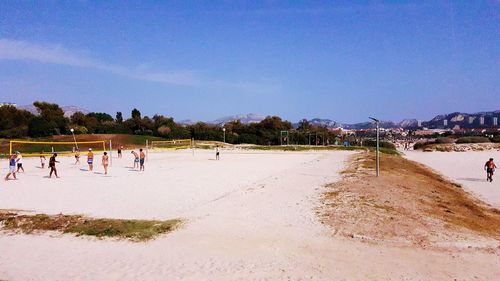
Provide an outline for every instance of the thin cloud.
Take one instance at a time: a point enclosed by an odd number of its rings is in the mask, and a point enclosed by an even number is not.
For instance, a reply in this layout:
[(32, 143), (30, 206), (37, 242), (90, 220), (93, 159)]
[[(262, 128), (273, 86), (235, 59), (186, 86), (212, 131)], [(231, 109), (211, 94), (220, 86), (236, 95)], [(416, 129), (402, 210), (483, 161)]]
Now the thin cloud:
[(377, 3), (359, 4), (333, 5), (317, 7), (298, 8), (267, 7), (254, 9), (232, 10), (217, 10), (207, 11), (206, 13), (220, 14), (238, 16), (318, 16), (322, 15), (329, 16), (336, 14), (359, 12), (366, 12), (370, 13), (373, 12), (417, 10), (429, 7), (429, 5), (422, 3)]
[(147, 72), (143, 70), (139, 70), (131, 69), (121, 66), (103, 63), (91, 58), (76, 53), (68, 50), (59, 45), (45, 45), (35, 44), (24, 41), (19, 41), (7, 39), (0, 39), (0, 60), (29, 60), (44, 63), (64, 65), (79, 67), (90, 68), (111, 73), (130, 78), (140, 80), (156, 82), (173, 85), (197, 86), (201, 81), (191, 72), (186, 71), (182, 72), (173, 72), (169, 73), (159, 72)]
[(141, 64), (134, 68), (129, 68), (117, 65), (104, 63), (84, 54), (69, 50), (59, 45), (47, 45), (35, 44), (30, 42), (5, 39), (0, 38), (0, 60), (26, 60), (52, 64), (66, 65), (76, 67), (88, 68), (111, 73), (133, 79), (161, 83), (169, 85), (176, 85), (196, 87), (213, 88), (232, 92), (235, 91), (251, 93), (273, 93), (281, 91), (281, 85), (277, 84), (260, 83), (256, 83), (244, 81), (238, 82), (213, 79), (204, 79), (198, 76), (193, 71), (161, 72), (149, 72), (147, 64)]

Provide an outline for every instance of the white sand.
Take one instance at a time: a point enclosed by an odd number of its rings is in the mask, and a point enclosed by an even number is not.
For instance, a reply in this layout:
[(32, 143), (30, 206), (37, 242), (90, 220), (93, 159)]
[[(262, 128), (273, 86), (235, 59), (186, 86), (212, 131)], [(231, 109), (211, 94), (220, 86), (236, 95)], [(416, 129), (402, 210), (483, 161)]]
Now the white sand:
[(498, 167), (500, 162), (500, 151), (490, 150), (492, 151), (446, 152), (432, 152), (410, 151), (405, 152), (407, 158), (419, 162), (428, 166), (437, 171), (451, 180), (462, 185), (468, 192), (494, 207), (500, 209), (500, 169), (498, 169), (496, 174), (492, 183), (486, 181), (486, 172), (484, 169), (484, 165), (489, 158), (495, 158)]
[(33, 160), (25, 159), (27, 174), (21, 174), (19, 181), (2, 182), (0, 186), (0, 208), (26, 209), (45, 213), (86, 214), (97, 217), (170, 219), (179, 217), (188, 220), (183, 228), (148, 243), (103, 240), (59, 234), (23, 235), (0, 234), (0, 279), (14, 280), (454, 280), (469, 280), (476, 277), (480, 280), (491, 280), (500, 275), (500, 262), (498, 255), (479, 252), (473, 254), (408, 248), (392, 248), (354, 241), (332, 235), (333, 231), (319, 223), (314, 213), (323, 184), (335, 181), (349, 152), (289, 153), (222, 153), (222, 161), (213, 161), (213, 152), (198, 151), (194, 158), (187, 150), (152, 155), (144, 173), (129, 171), (130, 157), (114, 162), (109, 177), (80, 170), (69, 164), (71, 159), (62, 159), (60, 179), (47, 179), (42, 177), (46, 172), (34, 168)]

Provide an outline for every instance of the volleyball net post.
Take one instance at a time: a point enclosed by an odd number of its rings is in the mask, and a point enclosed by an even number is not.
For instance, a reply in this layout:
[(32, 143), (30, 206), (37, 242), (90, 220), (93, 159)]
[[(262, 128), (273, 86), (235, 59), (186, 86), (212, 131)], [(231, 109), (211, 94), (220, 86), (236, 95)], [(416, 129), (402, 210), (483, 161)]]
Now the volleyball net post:
[(109, 152), (110, 166), (112, 166), (112, 161), (113, 163), (112, 158), (113, 160), (112, 153), (112, 142), (113, 141), (109, 140)]
[(145, 146), (146, 153), (145, 158), (147, 159), (145, 159), (147, 162), (149, 157), (148, 156), (149, 152), (148, 154), (149, 150), (149, 141), (150, 140), (146, 139), (146, 148)]

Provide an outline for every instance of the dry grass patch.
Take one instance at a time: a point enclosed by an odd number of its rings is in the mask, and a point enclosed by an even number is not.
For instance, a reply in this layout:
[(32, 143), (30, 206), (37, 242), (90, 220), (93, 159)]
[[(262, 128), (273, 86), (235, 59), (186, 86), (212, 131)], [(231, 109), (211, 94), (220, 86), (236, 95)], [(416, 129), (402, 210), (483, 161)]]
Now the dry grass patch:
[(361, 153), (353, 156), (350, 165), (343, 171), (343, 179), (339, 182), (329, 185), (329, 191), (322, 196), (324, 206), (320, 211), (323, 222), (334, 227), (339, 234), (351, 237), (359, 236), (368, 240), (420, 245), (424, 247), (435, 245), (443, 242), (488, 241), (498, 244), (500, 240), (500, 211), (487, 206), (482, 202), (466, 193), (460, 186), (450, 182), (426, 167), (398, 156), (381, 154), (381, 176), (377, 178), (374, 174), (375, 160), (373, 154)]
[(180, 220), (169, 220), (165, 221), (147, 220), (98, 219), (75, 215), (55, 215), (51, 216), (43, 214), (29, 215), (5, 211), (0, 211), (0, 226), (2, 230), (11, 231), (18, 231), (29, 234), (41, 231), (58, 231), (64, 233), (72, 233), (78, 235), (86, 235), (100, 237), (112, 237), (131, 240), (132, 241), (145, 241), (153, 239), (159, 235), (173, 231), (181, 222)]

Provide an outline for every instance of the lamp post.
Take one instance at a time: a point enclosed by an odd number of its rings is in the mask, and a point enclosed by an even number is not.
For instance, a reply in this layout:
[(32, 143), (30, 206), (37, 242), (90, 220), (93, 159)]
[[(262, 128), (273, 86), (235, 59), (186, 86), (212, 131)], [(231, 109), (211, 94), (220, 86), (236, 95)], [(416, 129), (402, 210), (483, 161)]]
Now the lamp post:
[(76, 138), (74, 134), (74, 130), (72, 127), (70, 130), (72, 134), (75, 144), (76, 149), (78, 150), (78, 148), (79, 150), (78, 145), (76, 141)]
[(226, 132), (226, 128), (221, 129), (223, 130), (223, 141), (225, 145), (226, 142), (225, 134)]
[(368, 117), (375, 122), (376, 126), (376, 176), (378, 177), (380, 173), (379, 164), (379, 125), (380, 121), (377, 119), (372, 117)]

